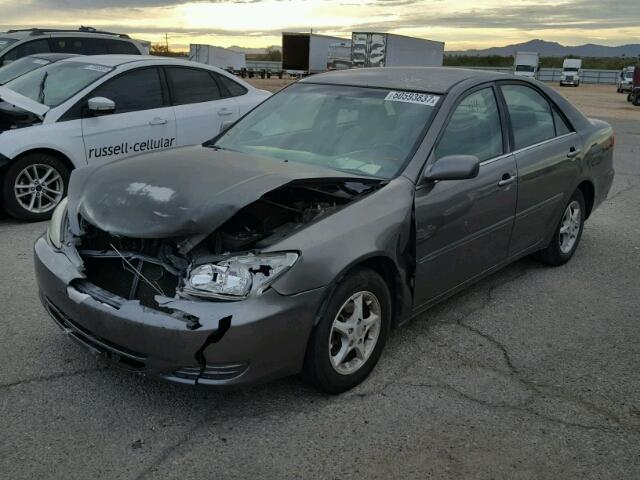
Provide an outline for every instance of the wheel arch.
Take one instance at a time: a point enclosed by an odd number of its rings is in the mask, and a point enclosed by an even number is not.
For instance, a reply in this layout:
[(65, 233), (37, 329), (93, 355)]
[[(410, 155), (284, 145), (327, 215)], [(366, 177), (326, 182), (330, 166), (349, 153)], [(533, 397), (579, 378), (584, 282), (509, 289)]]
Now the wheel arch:
[(585, 215), (585, 219), (588, 219), (592, 211), (595, 199), (595, 188), (593, 183), (589, 180), (584, 180), (577, 186), (577, 190), (581, 191), (583, 195), (585, 203), (585, 208), (586, 210)]
[(393, 259), (383, 252), (374, 252), (355, 260), (343, 269), (335, 278), (327, 290), (325, 297), (322, 302), (315, 321), (315, 326), (319, 322), (325, 312), (326, 307), (330, 299), (338, 284), (348, 275), (352, 272), (360, 268), (366, 268), (372, 270), (380, 275), (388, 286), (391, 298), (392, 318), (392, 327), (397, 326), (400, 321), (403, 310), (405, 292), (399, 267)]
[(40, 147), (42, 148), (35, 148), (24, 151), (14, 157), (11, 162), (17, 161), (27, 155), (36, 154), (46, 154), (54, 157), (61, 161), (65, 166), (70, 174), (76, 167), (68, 156), (60, 151), (52, 148)]

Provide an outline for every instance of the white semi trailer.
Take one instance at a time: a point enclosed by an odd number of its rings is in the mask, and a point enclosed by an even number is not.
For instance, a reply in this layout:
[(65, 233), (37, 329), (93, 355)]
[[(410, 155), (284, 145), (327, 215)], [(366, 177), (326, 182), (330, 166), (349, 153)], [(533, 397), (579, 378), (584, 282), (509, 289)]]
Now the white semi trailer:
[(214, 66), (234, 72), (238, 72), (246, 68), (246, 58), (245, 53), (232, 50), (226, 48), (202, 44), (190, 44), (189, 60)]
[(317, 73), (326, 71), (330, 51), (331, 47), (340, 43), (349, 42), (349, 39), (308, 33), (304, 33), (282, 32), (282, 67), (285, 72), (303, 75)]
[(368, 32), (353, 32), (351, 44), (351, 62), (353, 68), (375, 67), (412, 66), (442, 66), (444, 54), (444, 42), (430, 40), (386, 33)]

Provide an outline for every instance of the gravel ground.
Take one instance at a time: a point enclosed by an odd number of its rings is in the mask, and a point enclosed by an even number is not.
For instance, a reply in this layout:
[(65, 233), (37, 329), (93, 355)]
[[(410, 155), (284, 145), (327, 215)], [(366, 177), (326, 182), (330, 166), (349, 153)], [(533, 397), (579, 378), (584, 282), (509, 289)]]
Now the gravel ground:
[(640, 479), (640, 198), (640, 109), (628, 111), (624, 97), (599, 87), (560, 90), (578, 102), (587, 113), (607, 119), (616, 127), (616, 179), (610, 197), (588, 222), (576, 257), (563, 268), (546, 268), (526, 258), (438, 306), (393, 334), (378, 367), (366, 382), (351, 392), (333, 398), (318, 393), (294, 377), (255, 388), (226, 393), (176, 386), (110, 368), (67, 340), (44, 312), (37, 299), (33, 273), (31, 246), (46, 224), (22, 224), (0, 219), (0, 248), (3, 252), (0, 283), (0, 477), (10, 479), (55, 478), (156, 478), (185, 480), (207, 478), (304, 478), (567, 479)]

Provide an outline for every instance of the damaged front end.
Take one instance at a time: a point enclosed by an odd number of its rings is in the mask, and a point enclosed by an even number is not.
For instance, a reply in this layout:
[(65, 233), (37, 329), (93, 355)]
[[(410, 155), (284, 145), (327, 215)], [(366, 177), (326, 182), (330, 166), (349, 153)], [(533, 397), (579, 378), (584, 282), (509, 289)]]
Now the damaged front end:
[(263, 254), (262, 250), (275, 244), (306, 225), (321, 219), (380, 187), (380, 181), (318, 181), (293, 182), (266, 194), (240, 210), (210, 234), (183, 238), (131, 238), (108, 233), (81, 219), (80, 226), (81, 234), (75, 238), (74, 243), (82, 262), (87, 280), (93, 284), (124, 299), (135, 300), (150, 308), (159, 308), (161, 304), (158, 299), (176, 298), (236, 301), (264, 293), (278, 277), (286, 272), (298, 260), (299, 252), (282, 252)]
[[(336, 179), (295, 180), (266, 193), (238, 210), (210, 233), (152, 238), (133, 237), (103, 230), (79, 214), (76, 232), (71, 227), (65, 203), (53, 214), (48, 243), (71, 260), (78, 273), (67, 275), (66, 299), (44, 293), (43, 303), (58, 323), (76, 336), (84, 336), (84, 344), (91, 343), (94, 350), (115, 352), (116, 358), (129, 358), (139, 371), (153, 371), (173, 381), (189, 383), (235, 383), (242, 379), (275, 377), (295, 372), (301, 364), (308, 335), (312, 327), (315, 309), (322, 299), (320, 290), (289, 297), (281, 296), (271, 287), (276, 280), (295, 264), (301, 253), (294, 251), (263, 253), (265, 249), (310, 224), (324, 218), (381, 187), (380, 180)], [(87, 299), (100, 310), (100, 315), (87, 318)], [(110, 320), (111, 316), (127, 317), (121, 324)], [(137, 352), (135, 358), (121, 356), (128, 351)]]

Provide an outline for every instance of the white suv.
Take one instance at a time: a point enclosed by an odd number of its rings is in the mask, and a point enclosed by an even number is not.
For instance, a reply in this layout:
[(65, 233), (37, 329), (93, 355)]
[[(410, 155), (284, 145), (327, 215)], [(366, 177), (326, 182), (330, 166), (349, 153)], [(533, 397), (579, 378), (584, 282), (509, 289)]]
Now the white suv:
[(103, 55), (69, 58), (30, 72), (0, 87), (0, 173), (4, 210), (14, 217), (27, 220), (41, 220), (47, 218), (65, 195), (71, 170), (89, 164), (104, 163), (146, 152), (201, 143), (211, 138), (268, 97), (270, 93), (256, 88), (218, 68), (183, 60), (146, 56)]
[(90, 27), (82, 27), (77, 30), (32, 29), (20, 30), (10, 30), (6, 32), (0, 32), (0, 67), (25, 56), (42, 53), (58, 53), (91, 55), (112, 54), (145, 55), (149, 53), (149, 42), (131, 39), (128, 35), (100, 31)]

